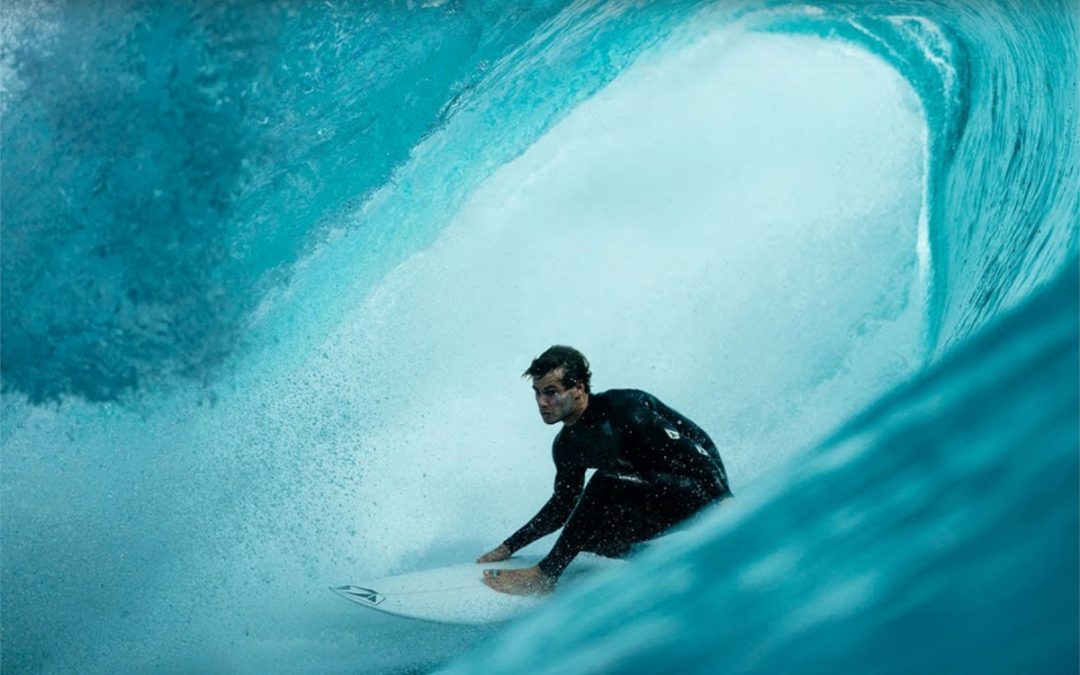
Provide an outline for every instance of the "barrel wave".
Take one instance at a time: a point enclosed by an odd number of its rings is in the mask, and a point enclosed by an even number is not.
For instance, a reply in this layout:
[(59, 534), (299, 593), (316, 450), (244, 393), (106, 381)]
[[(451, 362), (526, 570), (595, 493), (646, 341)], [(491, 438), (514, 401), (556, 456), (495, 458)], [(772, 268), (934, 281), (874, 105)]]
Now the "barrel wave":
[[(1080, 7), (1070, 0), (959, 2), (628, 2), (188, 3), (102, 2), (8, 2), (2, 18), (2, 306), (2, 669), (6, 672), (650, 672), (1076, 672), (1080, 623), (1080, 415), (1078, 326), (1080, 211)], [(590, 356), (597, 388), (646, 388), (702, 425), (719, 444), (737, 497), (694, 520), (676, 543), (559, 597), (517, 623), (483, 628), (421, 625), (359, 612), (325, 586), (475, 558), (527, 520), (551, 490), (550, 437), (518, 375), (544, 347), (572, 343)]]

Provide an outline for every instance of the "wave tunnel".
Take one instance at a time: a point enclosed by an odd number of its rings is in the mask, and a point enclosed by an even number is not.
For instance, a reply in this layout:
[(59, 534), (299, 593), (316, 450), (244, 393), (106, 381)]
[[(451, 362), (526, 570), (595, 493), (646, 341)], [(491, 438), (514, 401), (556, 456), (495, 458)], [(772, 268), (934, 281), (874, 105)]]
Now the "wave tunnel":
[[(1080, 264), (1080, 6), (1073, 0), (789, 2), (778, 0), (306, 3), (19, 0), (5, 4), (0, 25), (2, 408), (0, 564), (4, 673), (132, 672), (561, 673), (1077, 672), (1080, 628)], [(516, 530), (551, 493), (551, 439), (519, 374), (543, 348), (572, 343), (591, 359), (595, 388), (645, 388), (697, 421), (717, 441), (738, 497), (698, 517), (678, 541), (557, 597), (509, 625), (470, 627), (425, 624), (361, 612), (326, 591), (328, 585), (472, 559)]]

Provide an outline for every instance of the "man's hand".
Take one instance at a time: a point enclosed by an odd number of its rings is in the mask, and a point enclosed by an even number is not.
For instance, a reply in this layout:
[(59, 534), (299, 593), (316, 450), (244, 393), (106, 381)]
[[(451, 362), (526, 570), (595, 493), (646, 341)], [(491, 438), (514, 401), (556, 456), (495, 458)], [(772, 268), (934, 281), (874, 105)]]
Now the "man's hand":
[(477, 563), (486, 563), (503, 561), (509, 559), (511, 556), (511, 551), (505, 544), (501, 544), (500, 546), (484, 554), (477, 559)]

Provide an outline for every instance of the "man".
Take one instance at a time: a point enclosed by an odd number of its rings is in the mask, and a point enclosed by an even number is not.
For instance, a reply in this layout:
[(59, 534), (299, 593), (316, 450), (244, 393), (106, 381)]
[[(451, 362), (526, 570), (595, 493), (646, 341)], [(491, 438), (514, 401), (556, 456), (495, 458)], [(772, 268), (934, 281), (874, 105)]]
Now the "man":
[[(541, 417), (546, 424), (564, 423), (553, 443), (553, 459), (557, 470), (553, 496), (528, 523), (496, 548), (477, 559), (478, 564), (508, 559), (516, 551), (561, 527), (563, 531), (548, 555), (537, 566), (520, 569), (484, 570), (484, 583), (497, 591), (513, 594), (543, 594), (551, 591), (564, 570), (579, 552), (588, 551), (609, 557), (624, 557), (634, 544), (655, 537), (713, 503), (731, 495), (721, 458), (713, 442), (702, 429), (643, 390), (615, 390), (591, 394), (589, 363), (579, 351), (565, 346), (553, 346), (532, 362), (522, 377), (532, 377), (532, 384)], [(585, 487), (585, 471), (590, 468), (598, 469)]]

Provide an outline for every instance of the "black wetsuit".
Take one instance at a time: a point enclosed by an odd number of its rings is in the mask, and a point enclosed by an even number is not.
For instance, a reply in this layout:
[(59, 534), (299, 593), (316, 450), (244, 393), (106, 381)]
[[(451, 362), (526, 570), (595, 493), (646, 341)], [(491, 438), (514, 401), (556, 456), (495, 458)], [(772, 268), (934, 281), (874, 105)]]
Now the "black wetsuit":
[[(610, 557), (626, 556), (633, 544), (653, 538), (714, 502), (732, 495), (718, 450), (707, 434), (694, 423), (642, 390), (612, 390), (590, 395), (586, 410), (573, 425), (563, 427), (553, 442), (553, 457), (557, 472), (552, 497), (530, 521), (503, 543), (513, 552), (565, 525), (551, 552), (538, 564), (544, 573), (557, 578), (580, 551), (589, 551)], [(585, 471), (591, 467), (599, 470), (584, 487)]]

